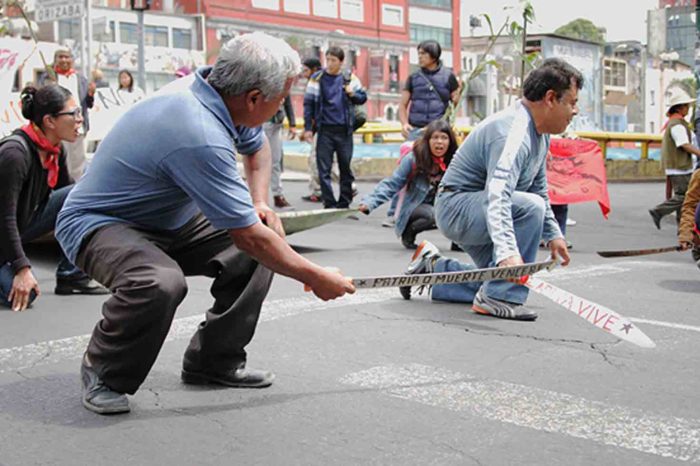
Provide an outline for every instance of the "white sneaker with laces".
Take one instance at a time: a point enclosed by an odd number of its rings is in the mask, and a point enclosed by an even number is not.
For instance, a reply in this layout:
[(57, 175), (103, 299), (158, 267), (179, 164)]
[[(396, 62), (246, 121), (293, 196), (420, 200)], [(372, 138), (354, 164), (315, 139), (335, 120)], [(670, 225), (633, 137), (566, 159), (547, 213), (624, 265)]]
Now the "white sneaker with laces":
[[(433, 244), (426, 240), (424, 240), (417, 248), (413, 255), (410, 263), (407, 268), (406, 275), (410, 275), (426, 273), (432, 273), (433, 271), (434, 262), (441, 257), (439, 249)], [(405, 286), (398, 289), (404, 299), (409, 300), (411, 296), (411, 286)], [(419, 294), (422, 294), (424, 287), (420, 286), (419, 289)]]

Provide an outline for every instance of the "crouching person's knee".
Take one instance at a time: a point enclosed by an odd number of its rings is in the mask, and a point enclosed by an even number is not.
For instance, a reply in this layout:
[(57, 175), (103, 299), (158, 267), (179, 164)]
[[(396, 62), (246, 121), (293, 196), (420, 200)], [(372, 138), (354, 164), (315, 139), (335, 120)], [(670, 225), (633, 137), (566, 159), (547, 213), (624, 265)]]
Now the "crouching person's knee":
[(186, 295), (188, 290), (186, 280), (184, 275), (180, 270), (164, 268), (156, 270), (154, 277), (152, 290), (153, 294), (153, 299), (169, 307), (175, 307), (183, 300)]

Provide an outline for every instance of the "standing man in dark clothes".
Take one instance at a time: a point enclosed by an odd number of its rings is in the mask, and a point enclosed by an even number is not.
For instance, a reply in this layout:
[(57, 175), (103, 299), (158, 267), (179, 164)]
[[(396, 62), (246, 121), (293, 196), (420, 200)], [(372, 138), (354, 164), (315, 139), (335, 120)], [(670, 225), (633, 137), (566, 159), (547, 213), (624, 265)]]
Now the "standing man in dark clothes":
[[(66, 157), (62, 141), (72, 142), (77, 138), (82, 122), (81, 110), (68, 90), (53, 83), (39, 89), (29, 85), (21, 92), (22, 114), (30, 122), (4, 139), (0, 148), (0, 250), (0, 303), (17, 311), (24, 311), (40, 292), (39, 285), (32, 272), (31, 263), (25, 254), (22, 243), (36, 239), (54, 230), (57, 215), (73, 185), (66, 166)], [(60, 295), (83, 294), (105, 294), (107, 290), (92, 281), (62, 254), (56, 273), (57, 284), (54, 292)]]
[[(304, 98), (305, 140), (311, 140), (314, 131), (318, 132), (316, 152), (324, 208), (348, 208), (352, 202), (354, 178), (351, 167), (353, 148), (353, 129), (355, 121), (354, 106), (366, 103), (367, 96), (360, 81), (354, 74), (341, 72), (345, 54), (341, 48), (333, 46), (326, 53), (326, 68), (312, 75), (306, 89)], [(336, 154), (340, 173), (340, 195), (337, 201), (334, 195), (331, 180), (331, 170), (334, 152)]]
[(402, 126), (402, 134), (408, 141), (417, 139), (422, 129), (435, 119), (442, 118), (448, 108), (450, 101), (456, 104), (459, 97), (460, 85), (455, 75), (448, 69), (443, 66), (440, 59), (441, 53), (441, 46), (436, 40), (427, 40), (420, 43), (417, 48), (420, 69), (409, 76), (401, 95), (401, 101), (399, 107), (399, 116)]
[[(69, 258), (94, 278), (109, 287), (113, 294), (102, 306), (103, 318), (95, 327), (81, 366), (84, 408), (101, 414), (129, 412), (127, 395), (136, 392), (148, 374), (164, 342), (176, 310), (187, 294), (186, 276), (202, 275), (214, 278), (211, 289), (214, 300), (184, 354), (181, 378), (187, 384), (214, 384), (243, 388), (262, 388), (273, 384), (273, 373), (248, 368), (246, 347), (253, 338), (261, 309), (275, 271), (306, 283), (320, 299), (333, 299), (355, 290), (350, 280), (302, 258), (284, 240), (283, 225), (269, 205), (270, 149), (260, 127), (276, 113), (300, 70), (299, 55), (284, 41), (259, 32), (238, 36), (224, 45), (214, 66), (198, 69), (188, 89), (157, 95), (130, 109), (115, 125), (100, 144), (90, 169), (70, 194), (58, 218), (56, 235)], [(246, 182), (241, 178), (233, 148), (242, 155)]]

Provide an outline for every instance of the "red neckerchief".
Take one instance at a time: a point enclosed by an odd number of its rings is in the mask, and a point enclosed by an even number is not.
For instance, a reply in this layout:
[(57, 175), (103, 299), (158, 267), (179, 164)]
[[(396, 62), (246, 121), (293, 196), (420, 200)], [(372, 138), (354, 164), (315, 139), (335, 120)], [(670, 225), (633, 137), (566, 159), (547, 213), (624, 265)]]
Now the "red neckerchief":
[(678, 113), (670, 114), (668, 119), (664, 124), (661, 129), (661, 132), (665, 131), (666, 127), (670, 124), (672, 120), (679, 119), (684, 119), (684, 118), (681, 114)]
[(42, 133), (37, 131), (33, 123), (29, 123), (21, 128), (40, 149), (47, 152), (47, 156), (45, 161), (42, 161), (42, 165), (44, 169), (48, 170), (47, 183), (49, 187), (53, 189), (56, 185), (58, 180), (59, 168), (58, 160), (61, 149), (61, 144), (53, 145), (51, 143)]
[(68, 77), (69, 77), (77, 72), (73, 69), (72, 68), (68, 70), (63, 70), (56, 67), (54, 69), (55, 73)]
[(436, 157), (431, 155), (432, 160), (434, 164), (439, 166), (443, 173), (447, 170), (447, 167), (444, 160), (444, 157)]

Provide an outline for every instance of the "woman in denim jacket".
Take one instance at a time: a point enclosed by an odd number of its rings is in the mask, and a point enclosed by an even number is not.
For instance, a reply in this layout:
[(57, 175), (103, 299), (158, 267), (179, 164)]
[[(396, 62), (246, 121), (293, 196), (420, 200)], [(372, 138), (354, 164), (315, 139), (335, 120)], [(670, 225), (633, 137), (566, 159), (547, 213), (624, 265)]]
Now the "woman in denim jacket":
[(394, 194), (399, 193), (395, 227), (396, 234), (401, 237), (402, 244), (409, 249), (416, 249), (415, 239), (418, 233), (436, 228), (433, 205), (437, 192), (437, 188), (452, 158), (458, 147), (455, 135), (447, 122), (443, 120), (436, 120), (426, 126), (422, 137), (415, 141), (412, 152), (403, 158), (392, 175), (379, 183), (371, 194), (362, 199), (359, 210), (367, 215), (372, 211), (392, 198)]

